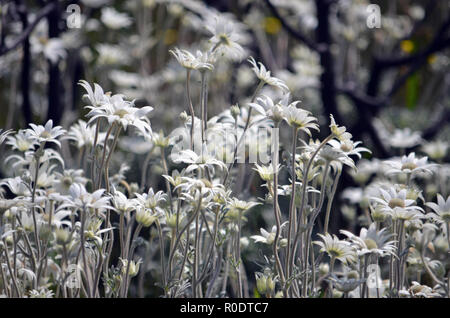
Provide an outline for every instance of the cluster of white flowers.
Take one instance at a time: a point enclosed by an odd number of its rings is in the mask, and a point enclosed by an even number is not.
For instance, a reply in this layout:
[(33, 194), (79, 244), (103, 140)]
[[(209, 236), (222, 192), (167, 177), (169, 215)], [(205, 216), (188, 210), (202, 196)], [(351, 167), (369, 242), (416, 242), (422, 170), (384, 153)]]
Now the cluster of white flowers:
[[(441, 141), (425, 143), (420, 134), (407, 129), (381, 134), (382, 142), (402, 155), (384, 160), (369, 159), (371, 152), (329, 113), (323, 119), (309, 103), (300, 101), (298, 91), (317, 85), (321, 70), (318, 52), (296, 45), (293, 52), (298, 58), (291, 69), (274, 73), (276, 62), (264, 64), (250, 57), (243, 25), (225, 14), (212, 15), (197, 1), (160, 1), (142, 1), (141, 6), (152, 7), (157, 2), (167, 4), (167, 10), (184, 25), (201, 25), (209, 34), (195, 46), (167, 48), (169, 66), (144, 74), (155, 65), (144, 57), (149, 46), (164, 52), (164, 45), (173, 45), (174, 30), (167, 28), (160, 39), (152, 36), (145, 14), (137, 18), (108, 6), (100, 11), (100, 23), (85, 23), (87, 31), (103, 26), (115, 32), (136, 26), (141, 33), (123, 41), (127, 44), (97, 43), (96, 67), (109, 69), (109, 80), (127, 94), (106, 92), (99, 84), (81, 80), (78, 87), (84, 89), (85, 115), (64, 128), (49, 120), (43, 125), (31, 124), (25, 129), (0, 131), (1, 158), (5, 168), (0, 183), (0, 297), (124, 297), (137, 294), (131, 285), (145, 286), (144, 281), (156, 282), (160, 288), (150, 291), (165, 297), (447, 297), (450, 293), (449, 275), (450, 223), (449, 168), (446, 163), (448, 144)], [(54, 64), (68, 54), (59, 39), (42, 39), (34, 33), (30, 38), (33, 53), (41, 53)], [(309, 15), (314, 9), (309, 0), (277, 2), (286, 9), (299, 12), (306, 29), (315, 29), (317, 21)], [(355, 42), (367, 28), (354, 30), (342, 26), (333, 31), (344, 36), (344, 42)], [(367, 17), (360, 10), (369, 2), (361, 0), (345, 17), (353, 22)], [(242, 91), (232, 106), (221, 99), (236, 82)], [(136, 60), (141, 64), (141, 74), (112, 68)], [(338, 193), (340, 179), (349, 173), (357, 185)], [(183, 108), (178, 128), (175, 115), (167, 99)], [(248, 276), (247, 265), (256, 258), (260, 271)], [(237, 78), (229, 78), (223, 70), (237, 64)], [(400, 38), (403, 33), (398, 25), (390, 23), (390, 33)], [(104, 0), (83, 0), (85, 6), (100, 7)], [(337, 230), (335, 223), (342, 215), (349, 227)], [(192, 11), (180, 18), (180, 4)], [(338, 15), (349, 2), (344, 1), (335, 8)], [(155, 106), (139, 106), (143, 96)], [(347, 62), (349, 77), (357, 66)], [(89, 47), (83, 53), (94, 60)], [(163, 56), (151, 56), (159, 63)], [(332, 19), (333, 27), (342, 23)], [(359, 42), (358, 50), (368, 46)], [(416, 152), (402, 152), (413, 147)], [(345, 205), (335, 204), (341, 198)]]

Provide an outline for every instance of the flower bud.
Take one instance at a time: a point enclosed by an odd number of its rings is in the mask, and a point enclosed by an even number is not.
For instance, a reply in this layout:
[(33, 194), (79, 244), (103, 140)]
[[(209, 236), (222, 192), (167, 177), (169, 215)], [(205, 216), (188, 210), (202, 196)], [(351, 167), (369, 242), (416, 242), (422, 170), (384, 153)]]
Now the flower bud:
[(55, 230), (56, 242), (59, 245), (65, 245), (69, 243), (70, 241), (70, 232), (66, 230), (61, 228), (62, 229), (57, 229)]
[(39, 235), (40, 239), (45, 240), (43, 241), (47, 241), (51, 238), (52, 234), (52, 230), (51, 227), (47, 224), (42, 224), (39, 230)]
[(180, 112), (179, 119), (184, 123), (185, 123), (189, 120), (189, 116), (188, 115), (184, 110), (181, 114)]
[(142, 209), (137, 209), (136, 214), (136, 221), (144, 227), (148, 227), (150, 226), (156, 221), (157, 217), (156, 215), (152, 215), (150, 210), (148, 209), (140, 208)]
[(232, 106), (231, 105), (230, 111), (233, 118), (236, 119), (240, 114), (240, 109), (238, 105), (237, 104)]
[(328, 274), (329, 270), (329, 265), (326, 263), (321, 263), (319, 266), (319, 273), (322, 277), (323, 276), (327, 274)]
[(128, 274), (129, 277), (133, 277), (137, 275), (139, 271), (140, 263), (140, 261), (137, 262), (133, 261), (130, 262), (129, 266), (128, 265), (128, 260), (125, 260), (121, 259), (122, 263), (122, 273), (124, 276), (126, 275), (127, 267), (129, 267)]

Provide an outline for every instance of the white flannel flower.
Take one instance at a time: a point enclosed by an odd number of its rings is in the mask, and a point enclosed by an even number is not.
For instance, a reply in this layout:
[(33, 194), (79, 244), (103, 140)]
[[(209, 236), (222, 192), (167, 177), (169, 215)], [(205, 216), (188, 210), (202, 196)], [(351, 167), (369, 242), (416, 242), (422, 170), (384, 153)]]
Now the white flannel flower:
[(398, 174), (402, 173), (411, 174), (411, 176), (415, 176), (417, 173), (421, 172), (430, 174), (433, 172), (429, 168), (434, 165), (427, 163), (428, 157), (416, 158), (414, 151), (408, 155), (409, 156), (404, 156), (400, 159), (394, 160), (388, 160), (384, 162), (391, 168), (386, 171), (386, 174)]
[(422, 209), (414, 205), (413, 209), (409, 209), (398, 207), (393, 208), (389, 213), (393, 220), (410, 221), (414, 222), (424, 218), (424, 216), (419, 209)]
[(110, 231), (114, 229), (113, 227), (109, 228), (103, 228), (102, 230), (101, 226), (103, 222), (103, 220), (99, 218), (98, 219), (94, 219), (89, 222), (86, 227), (86, 229), (84, 233), (86, 240), (90, 241), (94, 241), (97, 245), (98, 246), (102, 246), (103, 244), (102, 234), (103, 234)]
[[(79, 149), (83, 147), (92, 147), (94, 143), (96, 127), (94, 126), (89, 126), (86, 122), (82, 120), (77, 120), (79, 121), (71, 126), (67, 135), (67, 139), (74, 141), (77, 148)], [(104, 140), (107, 134), (103, 132), (99, 132), (97, 138), (97, 144), (103, 144)]]
[(163, 209), (159, 206), (168, 200), (167, 199), (167, 195), (162, 192), (164, 191), (159, 191), (155, 193), (154, 192), (153, 188), (150, 188), (148, 192), (149, 193), (144, 193), (142, 194), (136, 193), (136, 200), (138, 204), (142, 205), (142, 207), (159, 212), (163, 213)]
[[(354, 162), (349, 156), (339, 149), (337, 149), (328, 145), (325, 145), (320, 151), (318, 155), (319, 159), (321, 159), (333, 165), (333, 163), (339, 163), (344, 164), (350, 167), (356, 171), (356, 167)], [(342, 166), (339, 165), (335, 166), (335, 170)]]
[(372, 223), (368, 229), (362, 227), (359, 237), (350, 232), (344, 230), (340, 230), (341, 233), (347, 236), (354, 245), (357, 251), (357, 255), (364, 255), (369, 254), (378, 255), (382, 257), (394, 254), (396, 248), (395, 245), (395, 241), (389, 240), (392, 236), (392, 234), (386, 233), (386, 228), (384, 228), (379, 231), (376, 230), (376, 224)]
[(448, 142), (440, 141), (442, 140), (437, 140), (437, 141), (425, 143), (422, 147), (422, 151), (430, 157), (431, 159), (436, 160), (443, 160), (446, 156), (448, 152), (449, 145)]
[(143, 207), (138, 207), (136, 210), (136, 221), (144, 227), (148, 227), (152, 225), (161, 215), (161, 214), (152, 209), (147, 208)]
[(223, 17), (215, 18), (214, 26), (211, 22), (206, 25), (206, 29), (212, 34), (212, 36), (209, 41), (212, 43), (213, 47), (212, 51), (230, 58), (237, 61), (242, 59), (245, 55), (245, 51), (239, 43), (242, 37), (238, 32), (236, 23)]
[(285, 92), (288, 92), (289, 90), (285, 82), (280, 79), (271, 76), (271, 72), (266, 69), (264, 65), (260, 62), (259, 63), (259, 68), (253, 57), (249, 57), (248, 60), (252, 65), (252, 69), (253, 71), (256, 75), (258, 79), (267, 84), (279, 88)]
[(116, 30), (130, 26), (132, 24), (132, 20), (127, 14), (118, 12), (112, 7), (106, 7), (101, 9), (101, 20), (107, 27), (111, 29)]
[(410, 128), (407, 128), (403, 129), (396, 129), (392, 135), (388, 136), (387, 140), (389, 143), (391, 147), (398, 148), (410, 148), (418, 145), (423, 142), (422, 141), (421, 135), (417, 132), (413, 132)]
[(50, 38), (44, 37), (32, 36), (30, 39), (32, 53), (38, 54), (42, 53), (47, 59), (51, 61), (52, 64), (56, 64), (60, 59), (64, 59), (67, 55), (64, 45), (63, 41), (59, 38)]
[(310, 129), (313, 129), (319, 131), (319, 127), (317, 123), (317, 119), (313, 116), (309, 116), (312, 114), (310, 112), (300, 108), (297, 108), (296, 105), (300, 101), (295, 101), (287, 106), (284, 110), (284, 119), (289, 125), (307, 133), (311, 138), (311, 133)]
[(28, 133), (29, 133), (31, 138), (40, 143), (50, 142), (57, 144), (60, 148), (61, 144), (58, 139), (58, 138), (67, 132), (60, 126), (53, 127), (53, 122), (50, 118), (44, 126), (40, 125), (36, 125), (32, 123), (30, 125), (33, 129), (27, 129)]
[(255, 103), (249, 103), (248, 105), (260, 114), (267, 117), (267, 118), (271, 119), (275, 122), (280, 122), (285, 118), (284, 111), (287, 102), (286, 97), (275, 104), (271, 98), (265, 95), (261, 95), (263, 96), (257, 98)]
[(178, 153), (172, 153), (172, 160), (176, 163), (185, 163), (189, 165), (186, 169), (184, 173), (189, 173), (195, 170), (203, 170), (208, 169), (213, 172), (215, 166), (225, 171), (228, 169), (225, 163), (217, 159), (214, 155), (210, 154), (205, 144), (204, 144), (200, 155), (195, 152), (191, 150), (183, 150)]
[(127, 213), (137, 208), (137, 205), (136, 200), (132, 199), (128, 199), (123, 193), (114, 189), (113, 190), (111, 197), (112, 205), (114, 206), (114, 210), (120, 214), (121, 213)]
[(341, 240), (335, 235), (332, 236), (328, 233), (324, 234), (326, 235), (318, 234), (321, 237), (322, 241), (314, 241), (313, 243), (321, 247), (320, 252), (326, 252), (330, 258), (338, 260), (345, 264), (351, 263), (356, 260), (356, 254), (354, 249), (350, 243), (346, 241)]
[[(260, 228), (260, 231), (261, 235), (254, 235), (249, 238), (253, 239), (256, 243), (263, 243), (268, 245), (272, 245), (275, 239), (277, 228), (275, 224), (271, 229), (270, 233), (263, 228)], [(281, 228), (282, 228), (288, 223), (286, 222), (281, 225), (280, 230), (279, 243), (284, 246), (284, 243), (287, 243), (286, 240), (281, 237)]]
[(3, 143), (8, 136), (10, 134), (14, 132), (12, 130), (8, 130), (4, 131), (1, 129), (0, 130), (0, 146)]
[(13, 178), (8, 178), (4, 179), (0, 182), (0, 186), (6, 186), (11, 192), (17, 196), (22, 197), (27, 197), (31, 196), (31, 192), (29, 188), (26, 184), (22, 179), (21, 177), (17, 177)]
[(425, 203), (426, 205), (434, 211), (434, 214), (433, 212), (429, 214), (430, 218), (434, 219), (440, 223), (450, 223), (450, 196), (448, 196), (446, 200), (439, 194), (437, 194), (437, 204), (433, 202), (429, 202)]
[(339, 141), (344, 142), (352, 138), (352, 136), (350, 133), (346, 132), (346, 127), (337, 125), (334, 118), (332, 114), (330, 114), (330, 126), (329, 126), (332, 133)]
[(387, 191), (381, 188), (378, 189), (382, 197), (371, 197), (370, 200), (374, 201), (380, 205), (382, 210), (386, 212), (391, 213), (396, 208), (400, 208), (406, 210), (406, 211), (411, 210), (411, 211), (416, 210), (422, 210), (421, 208), (414, 205), (416, 203), (415, 200), (411, 200), (406, 198), (407, 194), (407, 189), (402, 189), (398, 191), (393, 187), (390, 187)]
[(230, 202), (228, 204), (228, 208), (229, 208), (226, 214), (225, 215), (227, 219), (236, 221), (239, 220), (239, 217), (242, 217), (244, 213), (255, 206), (261, 204), (257, 202), (251, 202), (240, 200), (236, 198), (232, 198)]
[(169, 51), (176, 59), (180, 65), (189, 70), (196, 70), (199, 64), (196, 58), (193, 54), (186, 50), (181, 50), (177, 48), (173, 49), (175, 50), (169, 50)]
[(106, 118), (109, 124), (116, 123), (120, 125), (126, 130), (128, 126), (135, 126), (141, 133), (146, 134), (151, 133), (151, 127), (146, 116), (150, 112), (154, 109), (148, 105), (141, 108), (134, 107), (134, 101), (130, 102), (123, 99), (123, 95), (117, 94), (110, 97), (106, 103), (94, 108), (87, 106), (87, 108), (91, 108), (91, 110), (87, 115), (90, 119), (88, 125), (98, 118)]
[(109, 98), (107, 94), (105, 94), (101, 86), (100, 86), (96, 83), (92, 84), (94, 85), (94, 90), (93, 90), (88, 82), (84, 80), (80, 80), (79, 85), (83, 87), (86, 91), (88, 93), (82, 96), (87, 98), (91, 104), (84, 107), (92, 110), (92, 109), (105, 103), (107, 103)]
[(279, 163), (275, 168), (273, 164), (265, 165), (261, 165), (255, 164), (255, 168), (252, 169), (256, 171), (257, 171), (260, 176), (262, 180), (267, 181), (272, 181), (274, 177), (274, 173), (277, 172), (279, 172), (281, 168), (281, 166)]
[(357, 146), (363, 142), (359, 141), (354, 142), (350, 139), (345, 139), (347, 140), (340, 141), (333, 139), (327, 142), (329, 144), (334, 147), (333, 148), (341, 150), (344, 153), (348, 156), (352, 155), (356, 155), (357, 157), (361, 159), (361, 153), (364, 152), (371, 153), (371, 151), (367, 148), (363, 147), (359, 147)]
[(33, 149), (37, 142), (36, 138), (33, 138), (34, 134), (28, 130), (22, 129), (12, 136), (8, 136), (6, 144), (11, 145), (12, 149), (17, 150), (21, 152), (25, 152), (29, 150)]
[(59, 193), (64, 195), (69, 193), (69, 190), (72, 185), (76, 183), (84, 185), (87, 183), (87, 179), (83, 176), (84, 172), (80, 169), (76, 170), (70, 169), (68, 170), (64, 170), (63, 173), (56, 172), (55, 177), (53, 181), (53, 188)]
[(68, 199), (66, 201), (61, 207), (73, 207), (81, 209), (97, 209), (102, 212), (105, 209), (113, 209), (110, 205), (110, 198), (103, 195), (105, 191), (104, 189), (99, 189), (92, 193), (87, 192), (83, 184), (75, 183), (70, 186)]

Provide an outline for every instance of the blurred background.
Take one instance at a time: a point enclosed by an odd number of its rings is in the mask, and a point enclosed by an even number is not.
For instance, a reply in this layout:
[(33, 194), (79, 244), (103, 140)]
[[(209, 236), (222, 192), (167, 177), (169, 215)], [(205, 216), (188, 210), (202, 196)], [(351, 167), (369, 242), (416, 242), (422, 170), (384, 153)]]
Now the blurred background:
[[(286, 82), (294, 100), (302, 100), (301, 107), (310, 110), (319, 120), (323, 135), (328, 134), (329, 113), (368, 148), (372, 150), (370, 157), (384, 159), (414, 151), (421, 152), (442, 163), (448, 162), (447, 146), (450, 134), (450, 62), (450, 2), (438, 0), (365, 1), (361, 0), (154, 0), (11, 1), (1, 0), (0, 47), (0, 127), (4, 129), (23, 129), (30, 123), (45, 123), (49, 118), (65, 128), (86, 114), (82, 88), (77, 84), (81, 79), (98, 83), (107, 91), (124, 94), (139, 106), (150, 105), (156, 109), (151, 113), (152, 129), (167, 134), (180, 125), (179, 114), (187, 109), (184, 90), (185, 73), (168, 50), (178, 47), (194, 52), (211, 36), (206, 27), (213, 25), (219, 16), (229, 21), (247, 55), (263, 63), (273, 74)], [(244, 108), (254, 90), (255, 79), (249, 63), (244, 59), (219, 62), (209, 84), (209, 115), (213, 116), (236, 104)], [(139, 182), (139, 168), (150, 147), (146, 142), (129, 137), (118, 146), (125, 152), (118, 154), (116, 171), (120, 162), (127, 162), (130, 167), (126, 172), (127, 180)], [(361, 176), (345, 173), (338, 189), (341, 202), (355, 201), (355, 193), (347, 190), (357, 186)], [(149, 186), (164, 188), (160, 161), (156, 158), (151, 161)], [(358, 205), (355, 211), (339, 213), (332, 219), (331, 232), (344, 227), (349, 213), (363, 214), (364, 208)], [(437, 140), (444, 145), (444, 154), (433, 157), (423, 148)], [(263, 215), (257, 215), (248, 222), (248, 232), (254, 233), (266, 223)], [(201, 78), (194, 75), (192, 86), (193, 101), (199, 99)], [(258, 181), (250, 189), (252, 195), (259, 196)], [(67, 158), (74, 157), (74, 150), (66, 147)], [(0, 171), (0, 178), (6, 174), (4, 167)]]

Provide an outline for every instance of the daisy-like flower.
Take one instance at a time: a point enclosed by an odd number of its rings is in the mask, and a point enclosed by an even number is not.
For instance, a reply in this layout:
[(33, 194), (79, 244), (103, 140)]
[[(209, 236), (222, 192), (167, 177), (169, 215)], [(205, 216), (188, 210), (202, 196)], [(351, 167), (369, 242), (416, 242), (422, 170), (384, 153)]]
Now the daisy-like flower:
[(321, 237), (322, 241), (315, 241), (313, 242), (321, 247), (320, 252), (326, 252), (330, 258), (338, 260), (345, 264), (347, 264), (356, 261), (356, 254), (354, 249), (350, 243), (346, 241), (340, 239), (335, 235), (332, 236), (328, 233), (324, 234), (326, 235), (318, 234)]
[(252, 64), (252, 69), (253, 71), (256, 75), (258, 79), (267, 84), (279, 88), (285, 92), (288, 92), (289, 90), (286, 84), (280, 79), (271, 76), (271, 72), (267, 70), (265, 66), (260, 62), (259, 63), (259, 68), (253, 57), (249, 57), (248, 60), (249, 63)]
[(196, 59), (198, 63), (197, 68), (197, 70), (201, 72), (212, 71), (214, 68), (213, 63), (215, 62), (215, 58), (214, 54), (207, 52), (203, 52), (197, 49), (196, 54)]
[[(189, 70), (197, 70), (200, 64), (196, 57), (193, 54), (186, 50), (181, 50), (177, 48), (173, 49), (175, 50), (169, 50), (169, 51), (176, 59), (180, 65)], [(209, 63), (204, 63), (203, 67)], [(212, 70), (212, 65), (210, 65), (210, 66)]]
[(330, 126), (329, 126), (332, 133), (339, 141), (344, 142), (352, 138), (352, 136), (350, 133), (346, 132), (346, 127), (337, 125), (334, 118), (332, 114), (330, 114)]
[[(95, 136), (95, 130), (96, 130), (95, 126), (89, 126), (86, 122), (82, 120), (77, 120), (79, 121), (71, 126), (67, 135), (67, 139), (74, 141), (77, 148), (79, 149), (83, 147), (92, 147), (94, 142)], [(97, 139), (97, 144), (103, 144), (106, 135), (107, 134), (103, 132), (99, 132)]]
[(419, 158), (421, 159), (416, 158), (414, 151), (407, 156), (403, 156), (401, 159), (395, 160), (389, 160), (384, 162), (392, 168), (386, 171), (386, 174), (396, 174), (403, 173), (414, 175), (420, 172), (431, 174), (433, 172), (429, 168), (434, 165), (427, 163), (428, 157)]
[(256, 171), (257, 171), (260, 176), (262, 180), (267, 181), (272, 181), (274, 177), (274, 173), (279, 171), (281, 169), (281, 165), (279, 163), (276, 168), (272, 165), (274, 164), (265, 165), (259, 166), (261, 165), (255, 164), (255, 168), (252, 168)]
[(185, 171), (184, 169), (180, 172), (177, 170), (173, 170), (172, 172), (172, 176), (164, 175), (162, 176), (166, 179), (167, 179), (172, 186), (177, 187), (181, 184), (187, 182), (185, 178), (184, 177)]
[[(276, 234), (276, 230), (277, 228), (275, 224), (271, 229), (270, 233), (263, 228), (260, 228), (260, 231), (261, 235), (254, 235), (249, 238), (253, 239), (256, 243), (263, 243), (268, 245), (272, 245), (275, 239)], [(279, 238), (279, 244), (283, 246), (286, 242), (287, 244), (287, 240), (280, 237)], [(288, 222), (286, 222), (281, 225), (280, 231), (287, 223)]]
[(50, 38), (44, 37), (32, 36), (30, 39), (31, 47), (32, 51), (37, 54), (42, 53), (46, 58), (50, 60), (52, 64), (56, 64), (60, 59), (64, 59), (67, 55), (64, 45), (63, 41), (59, 38)]
[(410, 148), (420, 144), (422, 141), (421, 135), (417, 132), (412, 132), (410, 128), (407, 128), (403, 129), (396, 129), (392, 135), (387, 138), (388, 141), (391, 147), (398, 148)]
[(105, 191), (104, 189), (99, 189), (92, 193), (87, 192), (83, 184), (75, 183), (70, 186), (68, 199), (66, 201), (60, 208), (66, 207), (73, 207), (83, 209), (87, 208), (90, 209), (97, 209), (101, 211), (107, 209), (113, 209), (110, 205), (110, 198), (103, 195)]
[(11, 192), (17, 196), (22, 197), (27, 197), (31, 196), (31, 192), (24, 181), (20, 177), (16, 177), (14, 178), (10, 178), (4, 179), (0, 182), (0, 186), (6, 186)]
[(242, 60), (243, 56), (245, 55), (245, 51), (239, 43), (241, 37), (236, 31), (236, 27), (232, 21), (227, 19), (223, 17), (215, 18), (215, 23), (208, 23), (205, 28), (213, 35), (209, 40), (213, 46), (212, 52), (216, 52), (232, 59), (233, 60)]
[(435, 141), (427, 143), (422, 146), (422, 151), (430, 157), (431, 159), (436, 160), (443, 160), (446, 156), (448, 152), (449, 145), (448, 142), (444, 142), (440, 140)]
[(300, 101), (296, 101), (288, 105), (284, 110), (284, 114), (285, 118), (284, 119), (289, 125), (297, 128), (297, 129), (305, 132), (311, 137), (310, 129), (314, 129), (319, 131), (319, 127), (317, 123), (317, 119), (312, 116), (310, 112), (303, 109), (297, 108), (296, 105)]
[(246, 201), (240, 200), (236, 198), (232, 198), (230, 202), (228, 203), (228, 207), (229, 209), (226, 214), (226, 217), (231, 220), (238, 220), (240, 216), (241, 216), (247, 211), (255, 206), (261, 204), (257, 202)]
[(286, 107), (287, 101), (286, 97), (275, 104), (271, 98), (265, 95), (261, 95), (263, 96), (257, 98), (255, 103), (249, 103), (248, 105), (260, 114), (267, 117), (275, 122), (281, 122), (284, 118), (284, 108)]
[[(196, 191), (199, 193), (195, 193), (202, 196), (204, 201), (210, 201), (218, 195), (223, 196), (225, 192), (224, 186), (216, 179), (211, 182), (208, 180), (203, 178), (201, 179), (197, 179), (186, 177), (184, 178), (186, 182), (181, 184), (173, 189), (176, 190), (180, 189), (184, 192), (183, 195), (185, 195), (189, 192)], [(190, 197), (195, 206), (195, 202), (199, 202), (192, 196)]]
[(154, 192), (153, 188), (150, 188), (148, 192), (143, 194), (136, 193), (136, 200), (138, 204), (142, 205), (142, 207), (152, 210), (160, 212), (163, 212), (162, 208), (159, 206), (163, 203), (167, 201), (167, 195), (162, 192), (164, 191), (159, 191), (155, 193)]
[(13, 133), (13, 131), (12, 130), (8, 130), (4, 131), (1, 129), (0, 130), (0, 146), (3, 143), (9, 134)]
[(425, 203), (426, 205), (427, 206), (431, 208), (434, 212), (435, 213), (431, 212), (429, 216), (440, 223), (450, 223), (450, 196), (448, 196), (446, 200), (439, 194), (437, 194), (437, 204), (433, 202), (429, 202)]
[[(125, 259), (120, 259), (122, 264), (122, 275), (124, 275), (124, 277), (127, 273), (127, 268), (128, 270), (128, 275), (129, 277), (133, 277), (137, 275), (139, 271), (140, 265), (143, 262), (140, 260), (136, 261), (130, 260), (132, 261), (129, 261)], [(129, 266), (128, 263), (128, 262), (130, 262)]]
[(390, 187), (387, 191), (381, 188), (378, 189), (382, 197), (370, 197), (369, 199), (376, 202), (381, 206), (381, 210), (388, 213), (392, 212), (396, 208), (400, 208), (406, 210), (406, 211), (411, 210), (416, 210), (418, 209), (423, 210), (419, 207), (415, 206), (415, 200), (411, 200), (406, 198), (407, 193), (407, 189), (402, 189), (398, 191), (393, 187)]
[(85, 173), (80, 169), (76, 170), (70, 169), (68, 170), (64, 170), (63, 173), (55, 172), (55, 178), (53, 182), (53, 186), (55, 190), (59, 193), (64, 195), (68, 194), (71, 186), (76, 183), (84, 185), (86, 184), (87, 180), (83, 175)]
[(417, 221), (425, 217), (424, 216), (418, 209), (422, 209), (416, 206), (415, 206), (414, 205), (413, 209), (407, 209), (399, 207), (396, 207), (389, 212), (388, 212), (391, 216), (393, 220), (410, 221)]
[(101, 247), (103, 243), (102, 234), (110, 231), (115, 228), (111, 227), (112, 228), (105, 228), (101, 229), (101, 226), (103, 222), (103, 220), (99, 218), (91, 220), (87, 225), (84, 233), (86, 240), (91, 241), (95, 241), (96, 245)]
[(9, 136), (8, 135), (6, 144), (11, 145), (12, 149), (17, 150), (21, 152), (25, 152), (29, 150), (33, 149), (36, 144), (36, 140), (37, 139), (33, 138), (33, 135), (29, 130), (21, 129), (13, 136)]
[(53, 127), (53, 122), (50, 118), (44, 126), (40, 125), (36, 125), (32, 123), (30, 125), (33, 129), (26, 129), (30, 135), (30, 137), (39, 143), (51, 142), (56, 144), (60, 147), (61, 145), (58, 139), (61, 135), (63, 135), (67, 132), (60, 126)]
[(152, 131), (146, 115), (153, 110), (153, 107), (147, 106), (140, 108), (134, 107), (134, 101), (127, 101), (123, 99), (123, 95), (117, 94), (109, 98), (107, 102), (97, 107), (87, 106), (85, 107), (92, 110), (85, 116), (90, 117), (89, 124), (96, 120), (98, 118), (106, 118), (110, 125), (115, 122), (121, 125), (126, 130), (129, 125), (136, 127), (142, 134), (150, 133)]
[(356, 170), (356, 167), (354, 161), (343, 152), (339, 149), (337, 149), (328, 145), (325, 145), (320, 151), (318, 155), (320, 160), (321, 159), (326, 162), (331, 163), (336, 162), (344, 164)]
[(114, 206), (114, 210), (119, 213), (127, 213), (137, 208), (136, 200), (132, 199), (128, 199), (123, 193), (114, 189), (113, 189), (111, 197), (112, 205)]
[(202, 169), (200, 170), (208, 169), (214, 172), (214, 167), (216, 166), (224, 170), (227, 170), (226, 164), (219, 160), (217, 160), (215, 156), (209, 153), (205, 144), (204, 144), (200, 155), (193, 151), (189, 150), (183, 150), (178, 153), (172, 153), (172, 160), (176, 163), (185, 163), (189, 164), (189, 165), (184, 172), (189, 173), (192, 171)]
[(348, 156), (354, 155), (359, 156), (357, 157), (361, 159), (361, 153), (364, 152), (371, 153), (371, 151), (367, 148), (363, 147), (359, 147), (357, 146), (363, 142), (359, 141), (354, 142), (350, 139), (345, 139), (347, 140), (340, 141), (333, 139), (327, 142), (329, 144), (335, 148), (340, 150)]
[(148, 227), (152, 225), (162, 214), (157, 212), (155, 212), (155, 210), (143, 207), (138, 207), (136, 211), (136, 221), (144, 227)]
[(391, 240), (392, 234), (387, 233), (385, 228), (379, 231), (376, 230), (376, 224), (372, 223), (368, 229), (362, 227), (359, 237), (350, 232), (344, 230), (340, 230), (341, 233), (347, 236), (354, 245), (357, 251), (358, 256), (361, 255), (372, 254), (377, 255), (383, 257), (389, 255), (393, 255), (396, 249), (395, 245), (395, 241)]
[(127, 14), (118, 12), (112, 7), (106, 7), (101, 9), (101, 21), (109, 28), (115, 30), (128, 27), (132, 24), (132, 20)]
[(94, 85), (94, 90), (93, 90), (88, 82), (84, 80), (80, 80), (79, 85), (83, 87), (86, 91), (88, 93), (82, 96), (86, 98), (87, 98), (91, 104), (86, 106), (86, 108), (90, 108), (91, 109), (101, 105), (107, 102), (108, 102), (108, 95), (105, 94), (101, 86), (96, 83), (92, 84)]

